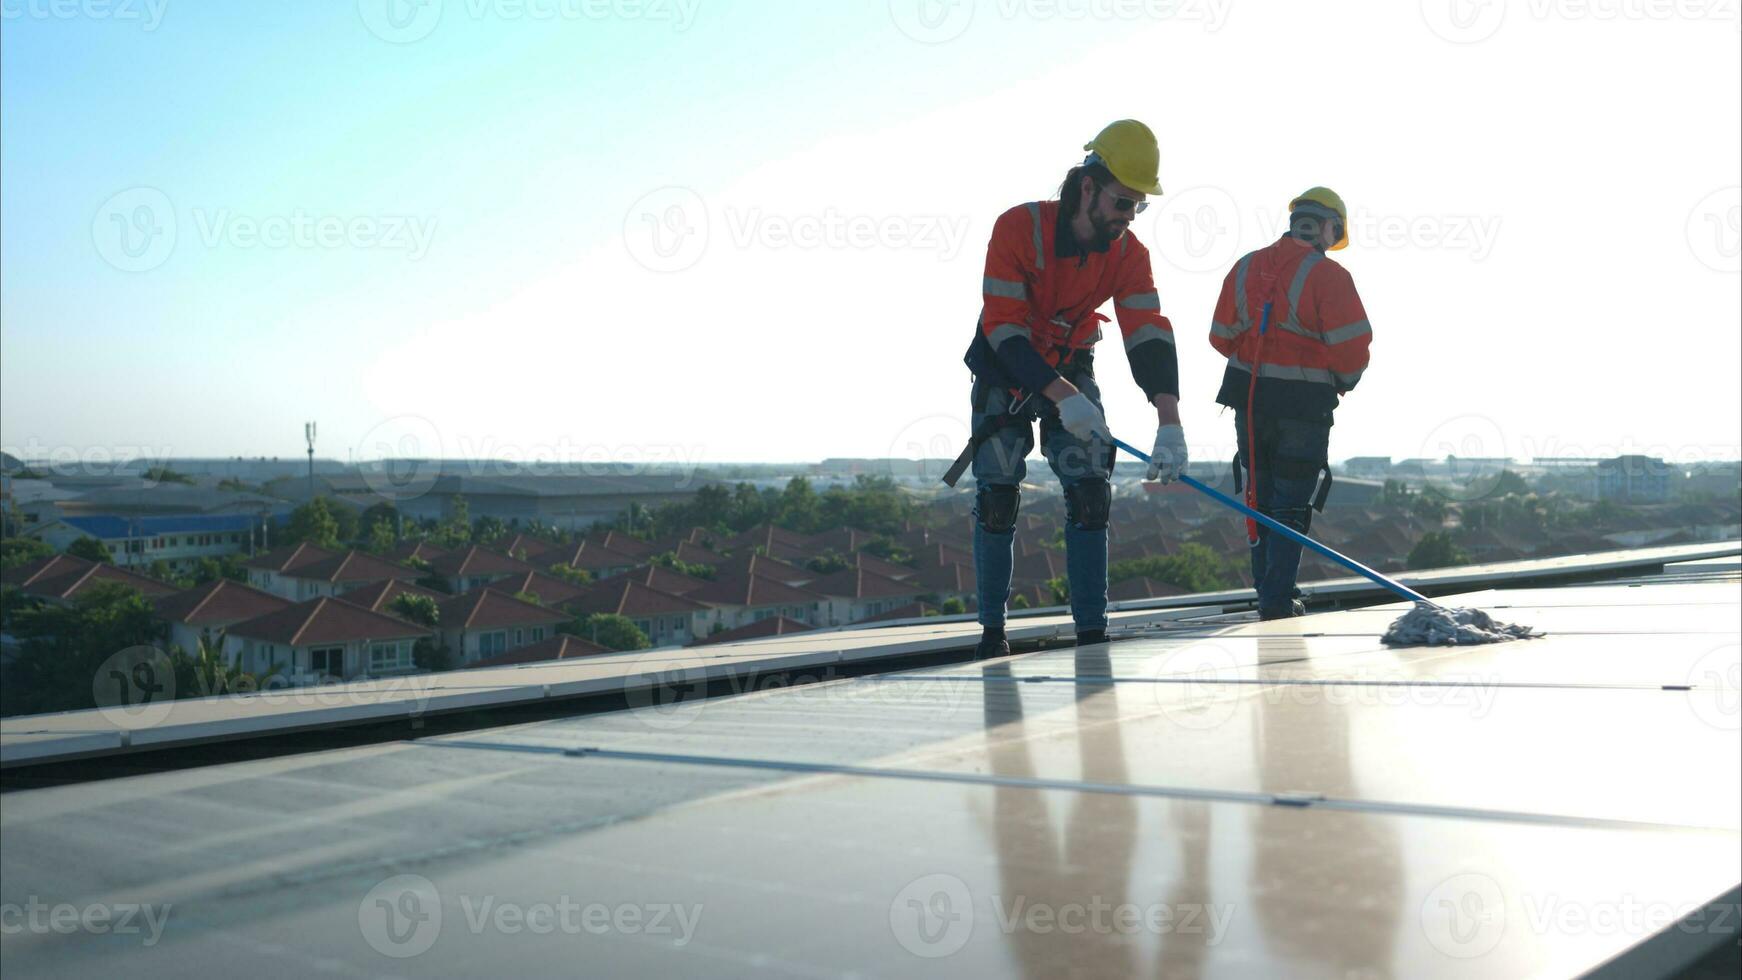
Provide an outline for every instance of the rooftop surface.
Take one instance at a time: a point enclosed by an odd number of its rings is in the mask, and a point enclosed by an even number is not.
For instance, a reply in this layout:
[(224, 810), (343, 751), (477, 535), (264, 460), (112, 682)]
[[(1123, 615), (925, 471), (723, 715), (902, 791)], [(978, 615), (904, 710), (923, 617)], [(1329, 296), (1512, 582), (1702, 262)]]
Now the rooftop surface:
[[(1742, 576), (1733, 558), (1600, 585), (1486, 590), (1451, 599), (1548, 632), (1541, 640), (1467, 649), (1384, 649), (1376, 636), (1402, 606), (1349, 610), (1266, 624), (1212, 610), (1127, 624), (1115, 643), (791, 686), (746, 681), (738, 695), (680, 700), (631, 691), (623, 710), (5, 794), (0, 814), (0, 902), (142, 909), (135, 934), (22, 930), (0, 947), (7, 974), (184, 976), (190, 964), (253, 975), (1086, 976), (1493, 976), (1672, 975), (1716, 946), (1735, 943), (1742, 844), (1742, 747), (1738, 701)], [(722, 656), (839, 663), (842, 641), (874, 642), (864, 631), (781, 636)], [(695, 651), (650, 651), (639, 663), (674, 688), (698, 690), (721, 660)], [(529, 680), (598, 665), (504, 668)], [(895, 628), (881, 643), (914, 643), (918, 628)]]

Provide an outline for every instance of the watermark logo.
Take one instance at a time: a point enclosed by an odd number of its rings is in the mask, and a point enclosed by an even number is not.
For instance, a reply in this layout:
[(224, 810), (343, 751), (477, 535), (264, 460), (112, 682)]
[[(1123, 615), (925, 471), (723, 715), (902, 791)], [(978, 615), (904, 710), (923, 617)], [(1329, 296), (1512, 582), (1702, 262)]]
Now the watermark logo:
[(892, 461), (913, 461), (911, 470), (894, 471), (898, 463), (892, 463), (891, 477), (911, 477), (912, 481), (899, 484), (904, 491), (927, 497), (933, 497), (953, 491), (942, 483), (942, 478), (968, 443), (971, 433), (969, 423), (957, 415), (939, 413), (913, 419), (895, 434), (885, 454)]
[(359, 15), (368, 30), (382, 40), (395, 44), (408, 44), (424, 39), (439, 26), (443, 11), (443, 0), (358, 0)]
[(1210, 730), (1227, 723), (1237, 711), (1245, 687), (1229, 683), (1240, 678), (1241, 670), (1240, 661), (1228, 650), (1216, 644), (1199, 643), (1190, 645), (1160, 658), (1145, 673), (1168, 682), (1152, 684), (1153, 693), (1164, 713), (1175, 725), (1188, 730)]
[(1240, 207), (1232, 195), (1223, 188), (1205, 185), (1162, 196), (1150, 222), (1151, 248), (1170, 265), (1184, 272), (1202, 273), (1226, 269), (1236, 260), (1242, 238), (1243, 222)]
[(1715, 271), (1734, 274), (1742, 271), (1742, 185), (1734, 185), (1711, 192), (1691, 209), (1686, 225), (1686, 234), (1690, 249), (1700, 262)]
[(889, 7), (892, 20), (899, 31), (914, 41), (926, 44), (938, 44), (948, 42), (962, 35), (972, 23), (976, 5), (975, 0), (890, 0)]
[(963, 880), (948, 873), (935, 873), (913, 880), (896, 893), (889, 906), (889, 922), (892, 933), (901, 947), (916, 956), (924, 958), (939, 958), (949, 956), (961, 950), (971, 939), (974, 923), (971, 893)]
[(1445, 499), (1460, 501), (1480, 500), (1492, 494), (1498, 486), (1510, 457), (1505, 436), (1496, 420), (1480, 414), (1466, 414), (1444, 420), (1426, 436), (1417, 455), (1423, 462), (1424, 483)]
[(1420, 0), (1420, 8), (1423, 19), (1431, 31), (1442, 39), (1459, 44), (1468, 44), (1482, 41), (1494, 35), (1504, 22), (1506, 10), (1505, 0)]
[(1696, 715), (1705, 723), (1720, 730), (1733, 731), (1742, 730), (1742, 645), (1733, 643), (1708, 651), (1690, 667), (1687, 677), (1689, 702)]
[(168, 719), (176, 694), (175, 671), (170, 658), (162, 649), (145, 645), (126, 648), (106, 658), (96, 671), (92, 681), (93, 700), (103, 717), (118, 728), (134, 730), (152, 727)]
[(1445, 955), (1462, 959), (1479, 957), (1493, 950), (1500, 942), (1505, 932), (1506, 920), (1505, 896), (1499, 884), (1487, 875), (1469, 871), (1444, 879), (1429, 892), (1420, 909), (1421, 925), (1431, 945)]
[(92, 238), (99, 256), (110, 265), (123, 272), (146, 272), (161, 266), (173, 253), (177, 239), (177, 216), (171, 200), (162, 190), (150, 187), (135, 187), (117, 193), (104, 202), (92, 222)]
[(709, 237), (709, 215), (706, 203), (696, 191), (684, 187), (667, 186), (645, 194), (631, 206), (625, 218), (623, 233), (625, 244), (632, 257), (645, 268), (658, 273), (681, 272), (698, 263), (706, 250)]
[(443, 449), (440, 432), (429, 419), (416, 415), (400, 415), (383, 420), (368, 431), (355, 448), (355, 458), (368, 461), (359, 465), (363, 478), (372, 492), (386, 500), (398, 503), (419, 498), (430, 491), (441, 474)]
[(442, 904), (440, 895), (432, 881), (422, 876), (407, 874), (386, 879), (372, 887), (358, 906), (358, 925), (363, 938), (373, 949), (385, 956), (398, 959), (421, 955), (433, 946), (442, 931)]
[(685, 728), (696, 720), (706, 708), (708, 686), (707, 671), (693, 659), (672, 651), (656, 649), (644, 652), (633, 659), (622, 680), (626, 700), (634, 716), (648, 727), (663, 731), (671, 731)]

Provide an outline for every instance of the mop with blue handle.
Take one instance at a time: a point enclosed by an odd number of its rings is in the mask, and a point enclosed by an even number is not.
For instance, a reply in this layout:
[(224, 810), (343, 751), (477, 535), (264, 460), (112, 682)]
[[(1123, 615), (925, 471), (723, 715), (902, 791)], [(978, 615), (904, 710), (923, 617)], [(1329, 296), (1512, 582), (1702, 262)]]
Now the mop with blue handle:
[[(1328, 547), (1188, 475), (1180, 473), (1180, 482), (1243, 514), (1246, 518), (1290, 539), (1368, 579), (1415, 605), (1411, 610), (1392, 624), (1382, 638), (1383, 644), (1397, 646), (1430, 645), (1472, 645), (1539, 636), (1529, 627), (1495, 622), (1487, 613), (1477, 609), (1445, 607), (1371, 568)], [(1118, 439), (1113, 439), (1116, 446), (1146, 463), (1152, 461), (1149, 455)]]

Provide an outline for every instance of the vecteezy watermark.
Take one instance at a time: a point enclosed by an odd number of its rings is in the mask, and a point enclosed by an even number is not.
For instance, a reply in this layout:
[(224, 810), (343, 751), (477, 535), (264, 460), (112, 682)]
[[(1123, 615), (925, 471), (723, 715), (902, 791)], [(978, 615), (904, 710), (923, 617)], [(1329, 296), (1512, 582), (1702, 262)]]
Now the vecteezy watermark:
[(0, 450), (21, 461), (31, 470), (38, 473), (48, 472), (61, 476), (111, 476), (129, 474), (143, 475), (164, 468), (173, 452), (172, 446), (130, 445), (69, 446), (45, 444), (33, 437), (23, 443), (0, 446)]
[(1472, 501), (1486, 498), (1496, 490), (1510, 460), (1507, 437), (1496, 421), (1488, 416), (1472, 413), (1452, 417), (1441, 422), (1425, 436), (1417, 455), (1422, 462), (1421, 480), (1437, 494), (1449, 500)]
[(162, 22), (170, 0), (0, 0), (0, 21), (37, 20), (94, 20), (138, 23), (143, 32), (153, 32)]
[(1715, 728), (1728, 731), (1742, 730), (1742, 645), (1731, 643), (1710, 650), (1691, 665), (1687, 675), (1688, 695), (1691, 708), (1701, 720)]
[(773, 213), (759, 207), (725, 206), (714, 210), (696, 190), (669, 185), (649, 192), (632, 204), (624, 219), (623, 239), (630, 256), (651, 272), (670, 273), (687, 270), (702, 260), (717, 228), (725, 229), (728, 244), (740, 250), (910, 250), (936, 252), (946, 260), (957, 256), (966, 242), (971, 219), (964, 216), (847, 214), (829, 206), (818, 213)]
[(443, 23), (445, 14), (457, 19), (542, 25), (623, 21), (641, 21), (669, 24), (675, 32), (684, 32), (694, 23), (702, 0), (357, 0), (358, 12), (365, 27), (378, 38), (393, 44), (410, 44), (427, 38)]
[(695, 936), (704, 907), (699, 903), (613, 903), (579, 900), (565, 893), (548, 901), (518, 902), (491, 895), (454, 894), (461, 917), (444, 916), (443, 894), (429, 878), (405, 873), (379, 882), (358, 903), (358, 927), (365, 941), (380, 954), (400, 960), (430, 951), (446, 927), (458, 922), (472, 937), (492, 933), (504, 935), (619, 935), (659, 937), (676, 946), (687, 945)]
[(198, 206), (188, 209), (186, 223), (167, 194), (155, 187), (134, 187), (111, 196), (98, 209), (92, 221), (92, 240), (101, 259), (123, 272), (146, 272), (165, 264), (177, 248), (184, 225), (193, 228), (196, 242), (205, 249), (329, 250), (348, 249), (402, 251), (414, 262), (427, 255), (436, 231), (437, 218), (390, 214), (344, 216), (313, 213), (299, 207), (286, 214), (256, 215), (240, 213), (231, 208)]
[(1686, 225), (1686, 233), (1690, 249), (1699, 261), (1715, 271), (1734, 274), (1742, 271), (1742, 185), (1732, 185), (1714, 191), (1703, 198), (1690, 210)]
[(1444, 40), (1462, 44), (1476, 43), (1488, 39), (1498, 32), (1506, 21), (1509, 9), (1537, 21), (1687, 21), (1738, 22), (1738, 0), (1420, 0), (1421, 13), (1429, 29)]
[(898, 944), (913, 955), (930, 959), (954, 955), (969, 943), (978, 922), (985, 922), (1005, 936), (1058, 934), (1126, 937), (1144, 934), (1202, 936), (1205, 946), (1215, 946), (1224, 938), (1235, 913), (1233, 903), (1133, 903), (1093, 893), (1061, 900), (1055, 896), (989, 894), (987, 916), (977, 916), (974, 896), (962, 878), (943, 872), (918, 877), (901, 888), (891, 900), (888, 910), (890, 929)]
[(1509, 895), (1493, 876), (1475, 871), (1458, 873), (1439, 882), (1431, 889), (1419, 908), (1421, 925), (1430, 944), (1443, 955), (1466, 960), (1486, 955), (1498, 946), (1510, 929), (1522, 929), (1534, 935), (1619, 935), (1643, 938), (1671, 928), (1687, 934), (1736, 936), (1740, 925), (1736, 904), (1709, 904), (1642, 898), (1626, 893), (1596, 900), (1568, 896), (1552, 892), (1520, 892)]
[(891, 18), (898, 31), (912, 40), (927, 44), (940, 44), (959, 38), (974, 22), (977, 15), (1005, 20), (1050, 21), (1093, 21), (1134, 25), (1144, 22), (1198, 23), (1207, 32), (1217, 32), (1226, 22), (1233, 0), (888, 0)]
[[(1190, 273), (1225, 271), (1237, 260), (1248, 230), (1275, 230), (1279, 233), (1290, 224), (1286, 208), (1244, 207), (1228, 190), (1205, 184), (1156, 198), (1143, 234), (1158, 257), (1173, 268)], [(1467, 254), (1471, 261), (1482, 262), (1494, 252), (1501, 227), (1500, 215), (1460, 214), (1389, 214), (1362, 207), (1350, 208), (1346, 231), (1351, 247), (1362, 250), (1446, 251)]]
[(913, 460), (913, 466), (896, 473), (893, 463), (889, 475), (898, 480), (898, 485), (902, 490), (924, 496), (932, 496), (954, 492), (941, 481), (958, 455), (968, 443), (971, 433), (968, 419), (958, 415), (940, 413), (915, 418), (902, 427), (894, 436), (885, 455), (890, 460)]
[(130, 731), (154, 727), (168, 718), (177, 695), (175, 670), (170, 657), (162, 650), (147, 644), (123, 649), (107, 657), (94, 673), (92, 679), (93, 702), (107, 722), (125, 731)]
[(31, 895), (22, 903), (11, 902), (0, 904), (0, 935), (68, 935), (81, 934), (123, 936), (140, 936), (140, 946), (153, 947), (160, 941), (172, 909), (171, 903), (93, 903), (84, 905), (45, 902), (36, 895)]

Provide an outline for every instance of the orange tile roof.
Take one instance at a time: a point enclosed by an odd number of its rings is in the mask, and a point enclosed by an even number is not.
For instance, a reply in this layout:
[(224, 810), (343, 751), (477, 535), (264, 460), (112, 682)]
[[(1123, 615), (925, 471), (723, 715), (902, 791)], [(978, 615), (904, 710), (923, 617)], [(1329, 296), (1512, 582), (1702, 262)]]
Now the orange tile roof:
[(221, 578), (156, 600), (153, 604), (157, 614), (164, 621), (185, 623), (194, 626), (226, 626), (288, 607), (292, 601), (230, 579)]

